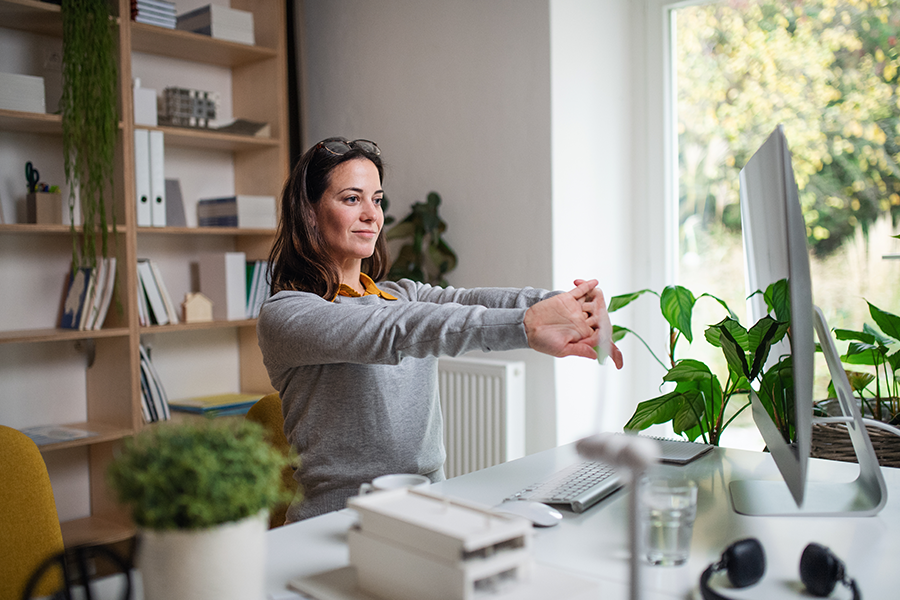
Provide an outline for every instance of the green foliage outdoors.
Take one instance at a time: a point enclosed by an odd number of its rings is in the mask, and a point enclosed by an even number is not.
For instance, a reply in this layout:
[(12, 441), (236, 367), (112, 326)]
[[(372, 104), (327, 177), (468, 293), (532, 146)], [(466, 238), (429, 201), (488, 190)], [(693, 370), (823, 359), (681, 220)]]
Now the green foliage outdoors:
[(110, 465), (108, 479), (120, 502), (130, 507), (136, 525), (152, 530), (199, 529), (246, 518), (293, 498), (293, 493), (282, 486), (281, 471), (291, 460), (265, 441), (265, 429), (260, 425), (250, 421), (226, 422), (207, 420), (202, 422), (168, 423), (155, 426), (125, 441), (123, 448)]
[(72, 221), (73, 256), (72, 267), (95, 266), (98, 252), (96, 235), (100, 236), (100, 254), (108, 257), (108, 212), (112, 217), (112, 225), (115, 233), (115, 204), (110, 197), (113, 189), (114, 158), (119, 118), (117, 112), (117, 58), (115, 21), (110, 18), (108, 0), (81, 0), (66, 3), (61, 12), (63, 28), (63, 54), (62, 61), (63, 91), (61, 101), (65, 178), (70, 187), (69, 207), (70, 216), (74, 216), (75, 190), (79, 192), (83, 221), (83, 233), (79, 236)]
[[(613, 326), (613, 340), (617, 341), (630, 333), (639, 339), (666, 371), (662, 383), (675, 383), (674, 390), (638, 404), (633, 415), (624, 428), (628, 430), (642, 430), (655, 424), (671, 422), (676, 434), (695, 440), (699, 437), (706, 443), (719, 445), (723, 431), (749, 404), (750, 382), (759, 383), (758, 397), (787, 441), (793, 439), (793, 382), (789, 355), (780, 358), (777, 363), (765, 369), (771, 348), (787, 336), (790, 310), (786, 279), (769, 286), (764, 295), (769, 311), (776, 316), (765, 316), (749, 329), (744, 328), (725, 302), (707, 293), (698, 298), (689, 290), (681, 286), (668, 286), (659, 294), (649, 289), (614, 297), (610, 300), (608, 311), (615, 312), (648, 293), (659, 297), (661, 313), (669, 325), (667, 363), (660, 359), (648, 344), (635, 331), (619, 326)], [(676, 359), (676, 346), (682, 337), (693, 343), (691, 330), (693, 309), (700, 298), (709, 298), (718, 302), (727, 314), (719, 323), (710, 326), (705, 330), (704, 339), (723, 353), (727, 364), (727, 374), (724, 385), (706, 363), (690, 358)], [(740, 405), (736, 410), (729, 403), (740, 398)]]
[(385, 233), (387, 240), (401, 240), (402, 244), (393, 262), (387, 278), (394, 281), (404, 278), (434, 285), (447, 286), (445, 275), (457, 266), (457, 255), (441, 237), (448, 227), (438, 213), (442, 198), (435, 192), (430, 192), (427, 197), (427, 201), (413, 204), (409, 215)]
[(811, 247), (818, 256), (827, 256), (858, 228), (864, 231), (880, 216), (890, 213), (895, 223), (900, 214), (900, 94), (898, 90), (900, 15), (900, 2), (881, 0), (724, 0), (715, 3), (681, 8), (677, 11), (678, 114), (680, 177), (680, 224), (740, 228), (738, 172), (779, 122), (785, 125)]

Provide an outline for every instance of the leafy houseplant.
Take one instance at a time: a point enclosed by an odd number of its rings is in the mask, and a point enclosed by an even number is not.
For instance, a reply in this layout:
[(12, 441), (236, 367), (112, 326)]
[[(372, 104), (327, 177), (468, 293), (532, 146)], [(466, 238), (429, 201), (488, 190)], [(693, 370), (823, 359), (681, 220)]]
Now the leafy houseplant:
[(125, 441), (122, 451), (113, 459), (108, 472), (110, 486), (123, 504), (130, 506), (134, 520), (140, 529), (137, 563), (147, 600), (186, 600), (190, 598), (212, 597), (222, 600), (241, 600), (265, 595), (265, 532), (268, 525), (267, 510), (293, 495), (282, 486), (281, 469), (291, 460), (265, 440), (264, 427), (254, 422), (223, 423), (211, 421), (158, 425)]
[(418, 202), (412, 206), (410, 214), (386, 233), (386, 240), (402, 240), (403, 242), (388, 274), (388, 279), (395, 280), (405, 278), (420, 282), (444, 286), (448, 285), (444, 276), (457, 266), (457, 255), (441, 237), (447, 226), (438, 213), (441, 197), (435, 192), (429, 192), (426, 203)]
[[(706, 443), (718, 445), (725, 429), (750, 403), (748, 397), (751, 380), (759, 383), (759, 398), (787, 440), (793, 437), (793, 386), (790, 377), (790, 356), (784, 357), (765, 371), (765, 366), (773, 345), (782, 340), (788, 332), (789, 306), (786, 281), (782, 281), (768, 287), (764, 295), (769, 309), (775, 316), (766, 315), (749, 329), (744, 328), (725, 302), (707, 293), (697, 297), (683, 286), (668, 286), (660, 293), (645, 289), (634, 293), (613, 297), (609, 304), (609, 312), (617, 311), (647, 293), (659, 296), (661, 314), (669, 324), (668, 364), (662, 361), (638, 334), (621, 326), (613, 326), (613, 337), (616, 342), (629, 333), (636, 335), (666, 371), (662, 381), (676, 384), (674, 390), (638, 404), (634, 414), (625, 426), (626, 430), (642, 430), (652, 425), (671, 421), (675, 432), (693, 441), (699, 437)], [(692, 344), (692, 315), (694, 306), (699, 299), (705, 297), (715, 300), (728, 312), (725, 319), (705, 329), (705, 341), (722, 350), (727, 364), (727, 375), (724, 387), (717, 375), (703, 362), (691, 358), (676, 359), (676, 345), (682, 337)], [(729, 416), (725, 413), (731, 401), (738, 397), (744, 397), (743, 404)]]
[(243, 421), (236, 425), (211, 421), (199, 423), (188, 422), (154, 427), (126, 440), (122, 450), (109, 467), (109, 481), (122, 503), (131, 507), (135, 523), (142, 528), (157, 530), (186, 529), (201, 529), (253, 516), (287, 498), (281, 482), (281, 470), (288, 460), (265, 441), (263, 428), (257, 424)]
[(846, 352), (840, 359), (848, 365), (869, 366), (874, 368), (874, 374), (869, 372), (848, 371), (848, 379), (864, 410), (875, 419), (897, 425), (900, 421), (900, 350), (891, 351), (900, 341), (900, 317), (885, 311), (868, 302), (870, 315), (880, 330), (865, 323), (861, 331), (835, 329), (836, 339), (850, 341)]
[[(80, 266), (95, 266), (98, 252), (96, 235), (100, 236), (100, 255), (108, 256), (108, 213), (112, 218), (113, 231), (116, 227), (114, 202), (107, 211), (107, 196), (112, 191), (115, 147), (118, 131), (116, 41), (115, 21), (110, 19), (108, 0), (80, 0), (66, 3), (61, 12), (63, 28), (63, 89), (61, 102), (65, 175), (70, 188), (69, 206), (73, 246), (72, 270)], [(75, 190), (77, 189), (82, 209), (83, 225), (80, 247), (74, 224)]]

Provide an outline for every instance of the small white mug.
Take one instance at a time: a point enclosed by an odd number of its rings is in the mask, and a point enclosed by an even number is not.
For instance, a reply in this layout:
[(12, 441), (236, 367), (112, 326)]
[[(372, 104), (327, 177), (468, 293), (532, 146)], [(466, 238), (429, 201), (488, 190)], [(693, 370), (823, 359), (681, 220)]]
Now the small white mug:
[(377, 477), (370, 483), (364, 483), (360, 486), (359, 493), (360, 495), (378, 491), (383, 491), (404, 488), (420, 488), (430, 485), (430, 479), (424, 475), (414, 474), (401, 474), (390, 474)]

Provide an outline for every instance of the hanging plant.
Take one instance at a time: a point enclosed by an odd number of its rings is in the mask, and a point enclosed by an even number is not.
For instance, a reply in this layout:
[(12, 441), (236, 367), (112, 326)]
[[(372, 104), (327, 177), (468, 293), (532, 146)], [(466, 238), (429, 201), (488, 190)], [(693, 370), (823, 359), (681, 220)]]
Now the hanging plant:
[[(105, 258), (108, 254), (108, 212), (115, 232), (116, 225), (114, 202), (109, 202), (111, 210), (107, 210), (107, 195), (112, 194), (115, 150), (118, 120), (116, 105), (117, 92), (116, 35), (114, 20), (110, 18), (107, 0), (75, 0), (65, 3), (61, 12), (63, 28), (63, 89), (61, 102), (65, 177), (69, 187), (69, 207), (73, 246), (72, 267), (96, 265), (98, 253), (97, 237), (99, 232), (100, 242), (99, 254)], [(84, 231), (80, 237), (76, 234), (74, 220), (76, 196), (80, 199)]]

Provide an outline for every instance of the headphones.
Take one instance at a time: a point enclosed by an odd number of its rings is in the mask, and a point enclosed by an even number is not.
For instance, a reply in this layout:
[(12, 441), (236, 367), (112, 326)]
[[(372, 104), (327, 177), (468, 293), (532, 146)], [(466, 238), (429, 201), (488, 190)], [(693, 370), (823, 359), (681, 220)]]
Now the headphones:
[[(709, 587), (709, 581), (713, 574), (725, 569), (732, 587), (743, 588), (757, 583), (762, 577), (765, 571), (765, 556), (762, 546), (756, 538), (748, 538), (734, 543), (726, 549), (718, 562), (709, 565), (700, 577), (700, 590), (704, 600), (729, 600)], [(808, 592), (814, 596), (823, 597), (829, 596), (839, 581), (852, 590), (853, 600), (861, 599), (855, 580), (846, 576), (844, 564), (826, 547), (816, 543), (810, 543), (803, 551), (800, 562), (800, 577)]]

